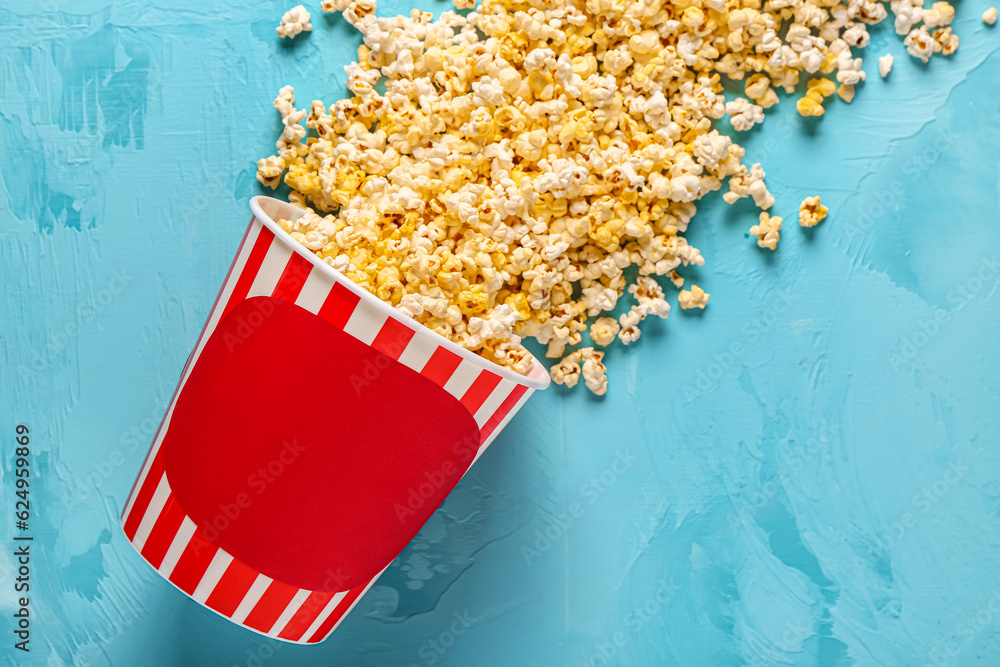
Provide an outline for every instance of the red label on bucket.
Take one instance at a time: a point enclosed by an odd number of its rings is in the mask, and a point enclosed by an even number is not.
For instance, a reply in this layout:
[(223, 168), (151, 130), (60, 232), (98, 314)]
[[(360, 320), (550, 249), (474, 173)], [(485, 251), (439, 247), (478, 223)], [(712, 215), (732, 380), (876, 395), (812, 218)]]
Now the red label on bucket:
[(311, 590), (342, 591), (368, 582), (406, 546), (472, 463), (481, 439), (476, 422), (458, 400), (428, 379), (296, 305), (266, 297), (256, 297), (241, 303), (225, 316), (208, 341), (178, 398), (163, 444), (165, 472), (178, 502), (208, 539), (254, 569), (278, 581)]

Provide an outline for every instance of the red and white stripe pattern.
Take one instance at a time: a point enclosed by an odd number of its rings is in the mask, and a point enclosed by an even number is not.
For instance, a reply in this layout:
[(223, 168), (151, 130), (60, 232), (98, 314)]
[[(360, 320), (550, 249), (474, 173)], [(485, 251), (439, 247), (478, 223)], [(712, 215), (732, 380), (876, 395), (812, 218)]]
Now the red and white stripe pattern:
[[(544, 386), (548, 374), (537, 362), (524, 383), (490, 371), (485, 361), (477, 362), (441, 344), (444, 339), (381, 304), (376, 298), (340, 277), (284, 234), (277, 235), (254, 216), (179, 383), (120, 519), (126, 536), (135, 548), (160, 574), (193, 599), (238, 624), (265, 635), (293, 643), (315, 643), (327, 638), (382, 572), (363, 585), (336, 593), (306, 590), (266, 577), (210, 542), (178, 504), (165, 473), (161, 446), (170, 423), (176, 401), (205, 345), (224, 315), (240, 302), (253, 296), (271, 296), (300, 306), (428, 378), (456, 397), (472, 414), (480, 428), (481, 443), (476, 460), (538, 386)], [(269, 207), (290, 206), (270, 200)]]

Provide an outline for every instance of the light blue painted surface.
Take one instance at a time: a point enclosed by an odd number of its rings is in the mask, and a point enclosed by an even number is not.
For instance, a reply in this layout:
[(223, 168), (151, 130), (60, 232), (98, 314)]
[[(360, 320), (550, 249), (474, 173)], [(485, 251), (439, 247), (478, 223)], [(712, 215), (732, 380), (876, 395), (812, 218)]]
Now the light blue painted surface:
[[(314, 15), (315, 32), (289, 46), (272, 33), (285, 3), (105, 2), (5, 2), (0, 14), (0, 248), (4, 286), (0, 338), (4, 513), (10, 508), (13, 424), (27, 422), (34, 435), (33, 641), (30, 662), (12, 651), (10, 523), (2, 521), (3, 658), (11, 665), (228, 665), (356, 665), (600, 665), (620, 632), (610, 665), (1000, 665), (1000, 455), (998, 451), (1000, 194), (1000, 34), (978, 22), (985, 2), (962, 2), (955, 27), (963, 42), (956, 56), (923, 66), (906, 57), (899, 40), (883, 27), (868, 48), (869, 80), (850, 107), (836, 100), (820, 122), (800, 120), (786, 103), (743, 143), (750, 161), (762, 160), (786, 226), (778, 253), (761, 252), (745, 232), (754, 221), (750, 206), (705, 202), (689, 237), (708, 260), (704, 269), (686, 272), (713, 295), (708, 311), (648, 325), (639, 344), (609, 354), (611, 391), (604, 400), (558, 388), (535, 396), (329, 642), (305, 649), (261, 639), (198, 607), (156, 576), (127, 545), (116, 520), (159, 417), (220, 284), (249, 215), (247, 199), (258, 191), (252, 163), (270, 150), (280, 122), (269, 104), (282, 84), (295, 84), (300, 100), (337, 98), (356, 39), (338, 20)], [(793, 224), (798, 201), (820, 193), (832, 216), (810, 234)], [(577, 501), (585, 511), (536, 555), (525, 556), (547, 524)], [(875, 55), (894, 52), (898, 65), (886, 83), (874, 71)], [(608, 472), (619, 454), (636, 460), (620, 476)], [(472, 621), (457, 638), (447, 634), (456, 614)], [(410, 8), (396, 0), (379, 8), (384, 15)]]

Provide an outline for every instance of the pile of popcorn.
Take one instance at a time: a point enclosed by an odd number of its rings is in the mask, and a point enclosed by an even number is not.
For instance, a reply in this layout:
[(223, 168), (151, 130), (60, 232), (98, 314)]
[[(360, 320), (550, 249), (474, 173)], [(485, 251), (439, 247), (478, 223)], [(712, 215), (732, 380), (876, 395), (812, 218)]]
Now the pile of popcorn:
[[(777, 88), (791, 94), (803, 78), (810, 79), (796, 109), (804, 116), (823, 115), (825, 100), (835, 93), (848, 102), (866, 75), (852, 50), (869, 44), (868, 26), (888, 17), (884, 4), (870, 0), (577, 0), (483, 0), (477, 11), (433, 14), (413, 9), (409, 16), (375, 17), (376, 0), (323, 0), (322, 11), (338, 11), (364, 35), (356, 61), (345, 68), (351, 96), (328, 106), (319, 100), (299, 109), (291, 86), (283, 88), (274, 103), (285, 125), (275, 154), (259, 161), (257, 177), (266, 186), (289, 185), (291, 201), (310, 210), (298, 221), (279, 221), (287, 232), (351, 280), (438, 333), (500, 365), (525, 374), (533, 361), (520, 341), (531, 336), (547, 347), (553, 381), (573, 387), (582, 375), (588, 388), (601, 395), (607, 388), (602, 348), (617, 340), (627, 345), (639, 339), (641, 321), (652, 315), (665, 319), (671, 310), (657, 276), (666, 277), (678, 290), (685, 284), (677, 269), (704, 263), (701, 253), (683, 237), (702, 197), (726, 185), (725, 202), (749, 198), (763, 211), (751, 231), (761, 248), (776, 249), (783, 220), (766, 212), (774, 203), (760, 164), (742, 165), (744, 150), (715, 127), (727, 115), (733, 130), (741, 133), (764, 121), (764, 111), (778, 102)], [(891, 0), (896, 27), (910, 53), (920, 58), (953, 53), (959, 41), (948, 26), (955, 12), (946, 1), (924, 8), (921, 0)], [(287, 13), (277, 33), (285, 37), (312, 29), (309, 13), (300, 5)], [(828, 213), (816, 196), (800, 206), (800, 225), (813, 227)], [(695, 285), (679, 294), (681, 308), (704, 308), (710, 295)], [(744, 81), (744, 95), (725, 101), (722, 79)], [(458, 10), (474, 10), (474, 0), (454, 0)], [(617, 318), (607, 316), (623, 301), (631, 306)], [(593, 345), (568, 351), (582, 343), (585, 331)]]

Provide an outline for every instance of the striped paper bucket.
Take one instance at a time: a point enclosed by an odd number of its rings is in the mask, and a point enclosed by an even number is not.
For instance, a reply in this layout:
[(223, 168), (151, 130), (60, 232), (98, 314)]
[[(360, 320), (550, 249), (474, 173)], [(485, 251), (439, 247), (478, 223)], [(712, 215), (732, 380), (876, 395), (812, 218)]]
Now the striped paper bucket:
[(534, 391), (548, 386), (548, 374), (536, 360), (528, 376), (518, 375), (465, 350), (410, 319), (337, 273), (278, 227), (274, 218), (296, 219), (303, 210), (272, 198), (256, 197), (250, 202), (254, 216), (184, 371), (122, 514), (122, 528), (134, 548), (159, 574), (197, 602), (240, 625), (270, 637), (295, 643), (317, 643), (327, 638)]

